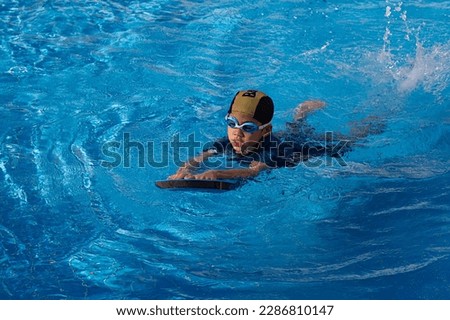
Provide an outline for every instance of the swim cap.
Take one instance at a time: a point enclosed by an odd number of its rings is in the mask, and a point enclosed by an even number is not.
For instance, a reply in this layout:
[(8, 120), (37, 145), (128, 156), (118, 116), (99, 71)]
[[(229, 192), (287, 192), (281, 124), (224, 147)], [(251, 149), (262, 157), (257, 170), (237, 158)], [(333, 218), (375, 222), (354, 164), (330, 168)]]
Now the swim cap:
[(232, 102), (228, 111), (229, 114), (235, 111), (243, 113), (249, 115), (256, 120), (264, 124), (269, 123), (272, 119), (274, 112), (274, 105), (272, 99), (264, 93), (260, 91), (254, 90), (245, 90), (237, 92)]

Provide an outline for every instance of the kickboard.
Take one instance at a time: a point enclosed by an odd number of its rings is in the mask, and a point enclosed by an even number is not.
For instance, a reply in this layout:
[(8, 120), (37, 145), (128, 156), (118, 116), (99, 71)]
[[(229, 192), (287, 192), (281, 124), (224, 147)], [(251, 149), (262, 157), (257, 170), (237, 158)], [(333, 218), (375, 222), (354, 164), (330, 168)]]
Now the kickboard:
[(155, 182), (156, 186), (163, 189), (191, 189), (215, 191), (224, 191), (236, 189), (240, 185), (240, 181), (230, 180), (206, 180), (184, 179), (179, 179), (175, 180), (160, 180)]

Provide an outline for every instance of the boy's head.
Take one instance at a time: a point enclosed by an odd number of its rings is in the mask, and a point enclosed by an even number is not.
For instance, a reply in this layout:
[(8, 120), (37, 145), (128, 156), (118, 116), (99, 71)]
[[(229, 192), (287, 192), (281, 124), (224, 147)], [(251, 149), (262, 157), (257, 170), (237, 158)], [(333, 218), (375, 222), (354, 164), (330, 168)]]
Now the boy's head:
[(232, 102), (228, 111), (228, 114), (239, 112), (251, 116), (255, 120), (259, 121), (261, 124), (265, 124), (269, 123), (272, 119), (274, 112), (274, 105), (272, 100), (269, 96), (264, 93), (260, 91), (254, 90), (245, 90), (237, 92)]
[(232, 101), (227, 115), (228, 131), (228, 138), (235, 151), (240, 154), (245, 154), (257, 147), (263, 136), (269, 134), (272, 129), (271, 122), (274, 112), (274, 105), (272, 99), (263, 92), (254, 90), (245, 90), (237, 93)]

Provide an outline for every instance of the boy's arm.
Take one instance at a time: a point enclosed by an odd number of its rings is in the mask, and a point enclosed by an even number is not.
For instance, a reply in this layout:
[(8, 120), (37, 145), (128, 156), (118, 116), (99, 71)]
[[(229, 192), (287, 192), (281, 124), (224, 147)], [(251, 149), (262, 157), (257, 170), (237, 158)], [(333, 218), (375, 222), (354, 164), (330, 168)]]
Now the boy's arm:
[(267, 164), (257, 161), (253, 161), (249, 168), (238, 169), (220, 170), (211, 170), (198, 174), (192, 176), (193, 179), (206, 180), (226, 179), (245, 178), (253, 177), (258, 175), (261, 171), (270, 168)]

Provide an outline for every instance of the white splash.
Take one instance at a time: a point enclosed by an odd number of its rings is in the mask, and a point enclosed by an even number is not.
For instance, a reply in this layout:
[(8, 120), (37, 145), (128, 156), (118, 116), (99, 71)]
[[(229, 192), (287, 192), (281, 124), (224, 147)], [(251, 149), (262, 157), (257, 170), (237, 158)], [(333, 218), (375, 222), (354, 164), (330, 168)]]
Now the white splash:
[[(383, 37), (383, 47), (375, 59), (378, 63), (373, 64), (374, 58), (374, 53), (369, 53), (367, 57), (371, 63), (366, 64), (364, 72), (368, 74), (376, 83), (386, 83), (393, 82), (400, 93), (409, 93), (421, 86), (426, 92), (431, 92), (439, 97), (448, 85), (450, 69), (449, 52), (450, 42), (443, 44), (436, 44), (428, 48), (424, 46), (424, 41), (420, 39), (419, 35), (422, 27), (410, 28), (407, 12), (403, 7), (403, 2), (393, 3), (387, 0), (384, 15), (386, 19), (385, 31)], [(407, 52), (407, 48), (414, 50), (411, 40), (415, 39), (415, 52)]]
[(423, 81), (427, 73), (427, 64), (424, 58), (424, 50), (422, 45), (419, 41), (416, 44), (416, 56), (412, 66), (410, 70), (406, 70), (405, 75), (405, 79), (401, 80), (398, 86), (400, 92), (409, 92), (413, 90), (417, 87), (419, 83)]

